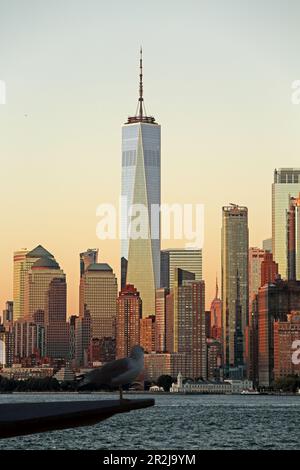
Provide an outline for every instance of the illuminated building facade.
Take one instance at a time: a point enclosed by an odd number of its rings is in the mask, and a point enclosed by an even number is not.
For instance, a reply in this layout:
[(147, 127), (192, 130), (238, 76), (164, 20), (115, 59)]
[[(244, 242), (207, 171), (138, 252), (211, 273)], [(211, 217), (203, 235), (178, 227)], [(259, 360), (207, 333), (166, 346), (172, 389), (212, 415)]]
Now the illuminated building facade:
[(142, 315), (142, 301), (136, 288), (132, 285), (126, 285), (119, 294), (117, 301), (116, 333), (116, 357), (119, 358), (128, 357), (133, 346), (140, 344), (140, 322)]

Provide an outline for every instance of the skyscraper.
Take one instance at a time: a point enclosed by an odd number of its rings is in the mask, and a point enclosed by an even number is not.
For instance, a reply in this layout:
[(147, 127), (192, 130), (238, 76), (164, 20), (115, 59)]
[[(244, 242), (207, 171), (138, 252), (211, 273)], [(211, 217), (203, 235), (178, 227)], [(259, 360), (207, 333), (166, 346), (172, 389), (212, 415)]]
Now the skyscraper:
[(66, 306), (67, 298), (67, 286), (65, 277), (55, 278), (50, 282), (49, 288), (46, 294), (45, 315), (46, 354), (46, 356), (52, 359), (69, 359), (69, 330), (66, 316), (67, 310)]
[(267, 283), (273, 283), (276, 279), (278, 276), (278, 265), (273, 259), (273, 254), (270, 252), (265, 252), (263, 262), (262, 260), (261, 267), (261, 281), (260, 286), (262, 286), (266, 284)]
[(177, 324), (177, 336), (175, 331), (175, 351), (186, 353), (188, 376), (195, 378), (201, 377), (207, 379), (207, 353), (205, 321), (205, 286), (204, 281), (186, 280), (178, 289), (177, 299), (178, 305), (175, 311), (177, 310), (177, 322), (175, 316), (175, 326)]
[(280, 276), (284, 279), (288, 279), (287, 264), (287, 233), (286, 229), (287, 223), (287, 212), (289, 209), (290, 197), (298, 197), (300, 190), (300, 168), (282, 168), (274, 170), (274, 182), (272, 186), (272, 250), (274, 259), (278, 264)]
[(43, 257), (47, 257), (53, 259), (53, 255), (40, 245), (39, 245), (34, 249), (29, 252), (26, 248), (18, 251), (14, 252), (14, 264), (13, 285), (14, 319), (15, 321), (24, 318), (25, 284), (26, 275), (32, 266), (39, 258)]
[(290, 197), (289, 206), (287, 213), (287, 275), (288, 279), (293, 280), (300, 280), (300, 192), (298, 198)]
[(300, 376), (300, 364), (294, 364), (291, 358), (291, 353), (293, 350), (292, 346), (294, 341), (300, 341), (300, 311), (294, 311), (287, 315), (287, 321), (274, 321), (274, 380), (280, 379), (289, 375), (296, 375)]
[(75, 365), (76, 351), (76, 332), (78, 325), (78, 316), (76, 315), (71, 315), (69, 318), (69, 360), (73, 362), (74, 366)]
[(13, 327), (14, 351), (13, 356), (14, 354), (15, 361), (21, 363), (25, 359), (29, 359), (35, 361), (45, 356), (45, 330), (44, 326), (38, 325), (36, 323), (22, 319), (15, 322)]
[(80, 319), (86, 316), (90, 316), (91, 328), (91, 338), (96, 338), (100, 340), (104, 337), (115, 338), (116, 303), (117, 295), (117, 279), (111, 267), (105, 263), (93, 263), (88, 266), (80, 281)]
[(175, 273), (175, 281), (174, 286), (168, 299), (168, 302), (173, 302), (172, 310), (168, 304), (167, 310), (172, 312), (169, 319), (167, 317), (167, 322), (172, 321), (173, 323), (171, 330), (173, 334), (173, 340), (170, 344), (168, 338), (166, 342), (173, 348), (170, 352), (181, 353), (185, 354), (186, 362), (186, 373), (188, 377), (198, 378), (202, 377), (206, 380), (207, 374), (206, 339), (205, 304), (205, 285), (204, 281), (195, 281), (195, 274), (178, 268)]
[(146, 353), (150, 353), (155, 351), (155, 315), (150, 315), (150, 316), (142, 318), (140, 321), (140, 344), (143, 348)]
[[(161, 151), (161, 129), (152, 116), (147, 116), (144, 105), (143, 88), (142, 51), (140, 61), (140, 79), (138, 108), (135, 116), (129, 117), (122, 129), (122, 236), (121, 250), (122, 264), (121, 270), (122, 274), (122, 284), (133, 284), (140, 293), (143, 304), (143, 315), (147, 316), (155, 312), (155, 289), (160, 288), (160, 227), (161, 177), (160, 155)], [(137, 229), (137, 219), (142, 220), (142, 224)], [(140, 236), (135, 233), (135, 229), (139, 232)]]
[[(264, 260), (265, 252), (264, 250), (256, 247), (250, 247), (249, 250), (249, 315), (251, 318), (252, 308), (252, 303), (256, 295), (261, 284), (261, 265)], [(251, 323), (249, 318), (249, 324)]]
[(258, 371), (257, 373), (258, 361), (258, 336), (257, 315), (254, 314), (257, 309), (258, 295), (259, 288), (270, 283), (274, 283), (278, 276), (278, 264), (273, 261), (273, 256), (272, 252), (253, 248), (250, 248), (249, 253), (249, 323), (246, 329), (246, 345), (245, 349), (247, 372), (247, 377), (257, 383)]
[(13, 333), (14, 332), (5, 330), (4, 326), (0, 324), (0, 367), (4, 366), (9, 367), (11, 367), (13, 363)]
[[(27, 272), (25, 282), (24, 316), (27, 321), (33, 321), (36, 314), (45, 313), (47, 302), (47, 294), (53, 279), (62, 279), (65, 283), (65, 274), (58, 264), (53, 258), (43, 257), (37, 260), (31, 267), (29, 271)], [(66, 308), (65, 303), (64, 304), (64, 308)]]
[(158, 352), (166, 352), (166, 331), (167, 309), (167, 297), (169, 293), (169, 289), (161, 288), (156, 290), (156, 300), (155, 323), (155, 350)]
[(179, 268), (191, 272), (195, 274), (195, 280), (202, 280), (202, 249), (167, 249), (161, 251), (161, 287), (172, 289), (174, 285), (176, 268)]
[(173, 289), (167, 294), (166, 295), (166, 308), (165, 331), (165, 342), (166, 352), (170, 353), (174, 352), (174, 291)]
[(3, 316), (2, 320), (4, 328), (8, 331), (9, 331), (12, 329), (13, 325), (13, 302), (11, 301), (7, 301), (5, 305), (5, 310), (3, 310)]
[(210, 330), (209, 334), (210, 338), (212, 338), (219, 341), (222, 341), (222, 302), (218, 294), (218, 283), (216, 279), (216, 292), (215, 297), (212, 302), (211, 304), (210, 311)]
[[(274, 283), (265, 285), (259, 289), (257, 297), (257, 305), (255, 313), (255, 317), (257, 317), (257, 326), (258, 372), (259, 385), (269, 387), (274, 381), (274, 321), (286, 322), (289, 314), (300, 309), (300, 281), (285, 281), (281, 279), (277, 279)], [(292, 360), (292, 348), (290, 351), (290, 360)]]
[(82, 277), (82, 276), (90, 264), (99, 262), (98, 261), (98, 249), (88, 249), (84, 252), (80, 253), (80, 277)]
[(236, 357), (237, 346), (236, 341), (240, 342), (240, 335), (244, 333), (245, 328), (248, 322), (248, 211), (246, 207), (242, 207), (235, 204), (230, 204), (232, 205), (223, 207), (221, 260), (222, 268), (222, 287), (223, 329), (223, 346), (224, 362), (226, 366), (237, 366), (240, 359)]
[(121, 291), (117, 300), (116, 336), (116, 358), (121, 358), (129, 356), (131, 349), (140, 342), (140, 320), (142, 316), (142, 302), (138, 292), (133, 285), (126, 285)]

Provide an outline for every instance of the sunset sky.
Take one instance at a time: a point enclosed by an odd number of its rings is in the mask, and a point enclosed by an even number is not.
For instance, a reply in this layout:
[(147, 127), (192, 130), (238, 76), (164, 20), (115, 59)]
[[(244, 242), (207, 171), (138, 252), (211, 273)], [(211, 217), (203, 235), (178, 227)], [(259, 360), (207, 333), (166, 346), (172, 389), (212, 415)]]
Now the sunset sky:
[[(271, 236), (271, 187), (274, 167), (300, 167), (300, 107), (291, 103), (291, 83), (300, 78), (300, 4), (298, 0), (226, 0), (153, 0), (149, 2), (130, 0), (105, 1), (101, 0), (0, 0), (0, 80), (6, 81), (7, 103), (0, 106), (0, 201), (1, 223), (0, 264), (0, 312), (12, 295), (12, 252), (25, 246), (31, 249), (40, 244), (53, 253), (68, 277), (68, 314), (78, 313), (79, 251), (98, 246), (101, 261), (111, 264), (119, 278), (120, 241), (100, 241), (96, 235), (96, 208), (101, 203), (119, 204), (121, 171), (121, 126), (135, 111), (137, 102), (139, 48), (142, 43), (144, 54), (144, 90), (146, 109), (162, 125), (162, 203), (204, 203), (205, 209), (204, 274), (207, 285), (207, 305), (214, 295), (216, 273), (220, 276), (220, 247), (221, 207), (231, 202), (249, 206), (250, 246), (261, 246), (262, 240)], [(163, 241), (162, 248), (182, 246), (184, 242)]]

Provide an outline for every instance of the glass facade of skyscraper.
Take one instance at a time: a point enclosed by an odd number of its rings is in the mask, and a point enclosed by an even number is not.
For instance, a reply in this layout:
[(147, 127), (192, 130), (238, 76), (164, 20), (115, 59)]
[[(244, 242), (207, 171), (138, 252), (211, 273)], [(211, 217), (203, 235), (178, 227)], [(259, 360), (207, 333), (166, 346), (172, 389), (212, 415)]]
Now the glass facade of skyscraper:
[(298, 197), (300, 190), (300, 168), (281, 168), (279, 169), (275, 169), (274, 176), (274, 182), (272, 186), (272, 238), (273, 244), (272, 248), (274, 259), (279, 264), (279, 272), (283, 279), (287, 279), (288, 275), (287, 270), (287, 213), (289, 206), (290, 197)]
[[(122, 194), (123, 201), (122, 216), (122, 231), (121, 256), (127, 260), (126, 283), (134, 285), (140, 293), (143, 303), (143, 317), (155, 313), (155, 289), (160, 286), (160, 215), (159, 211), (161, 199), (160, 182), (161, 178), (160, 161), (160, 149), (161, 145), (160, 136), (160, 126), (154, 123), (137, 122), (124, 125), (122, 131)], [(138, 228), (133, 221), (143, 213), (146, 214), (146, 226)], [(129, 215), (130, 210), (133, 206), (137, 209), (136, 213)], [(140, 237), (133, 231), (140, 232)], [(153, 208), (159, 209), (153, 211)]]
[(168, 249), (161, 251), (161, 287), (172, 289), (174, 286), (176, 269), (179, 268), (191, 272), (195, 274), (195, 280), (202, 280), (202, 249)]

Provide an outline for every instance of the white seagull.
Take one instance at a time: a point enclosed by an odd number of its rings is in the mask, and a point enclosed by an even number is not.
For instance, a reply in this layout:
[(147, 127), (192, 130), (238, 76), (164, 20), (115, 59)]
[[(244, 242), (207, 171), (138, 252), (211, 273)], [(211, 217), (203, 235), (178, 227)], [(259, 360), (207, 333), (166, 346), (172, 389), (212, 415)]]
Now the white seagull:
[(83, 388), (89, 385), (105, 385), (119, 387), (120, 397), (121, 401), (123, 398), (123, 394), (122, 385), (131, 383), (140, 373), (144, 367), (144, 351), (142, 347), (137, 345), (132, 348), (129, 357), (110, 362), (99, 368), (96, 368), (86, 373), (83, 377), (79, 384), (79, 388)]

